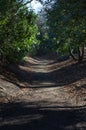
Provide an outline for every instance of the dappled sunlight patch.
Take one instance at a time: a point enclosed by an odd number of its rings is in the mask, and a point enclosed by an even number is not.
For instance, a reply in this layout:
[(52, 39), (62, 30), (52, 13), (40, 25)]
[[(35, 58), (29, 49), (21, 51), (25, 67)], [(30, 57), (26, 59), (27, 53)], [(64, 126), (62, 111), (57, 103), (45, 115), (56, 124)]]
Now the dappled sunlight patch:
[(34, 87), (35, 85), (35, 89), (37, 85), (39, 88), (40, 88), (44, 86), (47, 87), (51, 87), (49, 86), (53, 87), (54, 85), (57, 86), (55, 82), (46, 82), (42, 81), (44, 82), (40, 81), (42, 82), (38, 81), (33, 81), (33, 84), (30, 86)]
[(47, 67), (47, 72), (52, 72), (60, 69), (71, 65), (71, 64), (75, 64), (76, 62), (69, 60), (62, 62), (59, 63), (58, 61), (55, 63), (49, 64)]
[(32, 68), (31, 67), (27, 67), (19, 65), (19, 67), (23, 72), (23, 70), (28, 72), (28, 73), (32, 72)]
[(35, 64), (39, 64), (40, 63), (40, 59), (36, 58), (38, 59), (30, 57), (25, 57), (25, 61), (29, 62), (27, 63)]

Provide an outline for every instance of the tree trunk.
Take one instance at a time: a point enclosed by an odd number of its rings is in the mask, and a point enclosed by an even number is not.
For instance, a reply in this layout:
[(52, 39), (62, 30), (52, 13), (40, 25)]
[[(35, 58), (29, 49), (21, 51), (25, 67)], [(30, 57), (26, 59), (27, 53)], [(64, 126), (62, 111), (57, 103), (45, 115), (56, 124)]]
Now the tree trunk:
[(83, 61), (84, 55), (84, 43), (82, 47), (78, 47), (78, 63), (81, 63)]
[(74, 55), (70, 47), (69, 49), (69, 53), (72, 58), (76, 61), (78, 61), (78, 63), (81, 63), (83, 61), (84, 55), (84, 45), (83, 43), (82, 47), (78, 47), (77, 50), (77, 57)]
[(74, 60), (76, 61), (77, 59), (74, 55), (70, 47), (69, 49), (69, 53), (70, 55), (73, 59)]

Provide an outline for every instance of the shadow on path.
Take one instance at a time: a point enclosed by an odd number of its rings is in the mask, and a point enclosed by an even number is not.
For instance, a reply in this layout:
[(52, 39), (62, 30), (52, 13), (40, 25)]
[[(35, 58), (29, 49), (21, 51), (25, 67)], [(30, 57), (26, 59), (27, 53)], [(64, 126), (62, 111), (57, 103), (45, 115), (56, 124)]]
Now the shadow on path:
[[(6, 75), (7, 77), (6, 81), (7, 80), (15, 84), (21, 88), (22, 86), (23, 85), (20, 85), (21, 84), (26, 84), (24, 86), (27, 87), (36, 87), (33, 85), (36, 85), (38, 89), (39, 88), (44, 86), (45, 88), (48, 87), (48, 88), (50, 87), (54, 87), (54, 86), (56, 87), (70, 84), (80, 80), (86, 78), (86, 60), (84, 63), (80, 64), (73, 64), (58, 68), (58, 65), (57, 68), (55, 71), (52, 69), (52, 72), (50, 72), (46, 70), (46, 72), (41, 71), (43, 72), (36, 71), (39, 69), (39, 65), (36, 65), (36, 67), (34, 71), (30, 68), (25, 66), (25, 68), (21, 69), (18, 65), (12, 66), (11, 65), (8, 69), (7, 67), (9, 73)], [(9, 74), (10, 72), (14, 74), (15, 80), (9, 77)], [(44, 66), (43, 70), (47, 69), (49, 68), (45, 65), (42, 66)], [(19, 82), (21, 83), (19, 84)]]
[[(72, 108), (74, 107), (67, 107), (69, 108), (58, 106), (47, 106), (41, 107), (39, 103), (40, 102), (31, 103), (31, 102), (29, 103), (14, 103), (4, 104), (0, 104), (1, 108), (0, 111), (0, 130), (86, 130), (86, 106), (82, 108), (78, 107)], [(50, 103), (49, 105), (51, 105)]]
[[(40, 96), (39, 96), (38, 100), (31, 102), (29, 101), (32, 101), (28, 99), (27, 102), (17, 102), (4, 104), (0, 104), (0, 130), (86, 130), (86, 106), (82, 107), (66, 107), (64, 102), (62, 102), (63, 106), (62, 108), (61, 104), (57, 102), (54, 103), (54, 106), (50, 100), (48, 102), (44, 103), (42, 99), (41, 103), (39, 100)], [(82, 79), (86, 78), (86, 60), (84, 63), (80, 64), (73, 64), (62, 67), (62, 65), (59, 69), (57, 66), (56, 70), (52, 70), (52, 72), (47, 71), (43, 72), (47, 67), (48, 70), (48, 62), (42, 65), (43, 62), (37, 63), (36, 59), (35, 61), (33, 61), (36, 65), (35, 69), (38, 69), (35, 71), (36, 70), (32, 71), (29, 67), (27, 61), (27, 66), (22, 65), (22, 67), (19, 66), (21, 65), (9, 66), (10, 67), (6, 68), (7, 72), (6, 73), (2, 72), (2, 74), (7, 78), (3, 80), (6, 80), (16, 85), (21, 88), (24, 86), (20, 85), (22, 84), (26, 85), (24, 87), (41, 88), (58, 87), (65, 85), (69, 85), (67, 84), (73, 83), (81, 79)], [(38, 71), (39, 67), (41, 64), (40, 71), (39, 73)], [(86, 86), (85, 83), (82, 87)], [(28, 96), (27, 98), (32, 98)], [(42, 67), (42, 71), (41, 73), (41, 69)], [(31, 64), (30, 64), (31, 66), (33, 65)], [(61, 99), (60, 99), (61, 101), (63, 100)]]

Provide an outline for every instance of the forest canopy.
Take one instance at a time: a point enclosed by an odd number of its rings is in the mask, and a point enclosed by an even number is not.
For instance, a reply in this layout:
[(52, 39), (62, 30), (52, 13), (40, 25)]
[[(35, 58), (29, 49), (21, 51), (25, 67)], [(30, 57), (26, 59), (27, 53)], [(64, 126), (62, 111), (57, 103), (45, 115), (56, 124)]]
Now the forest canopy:
[(73, 59), (78, 60), (78, 62), (82, 62), (84, 55), (84, 49), (86, 45), (86, 1), (84, 0), (78, 0), (80, 1), (74, 0), (49, 0), (41, 1), (43, 0), (38, 0), (43, 6), (42, 10), (36, 14), (33, 9), (29, 8), (31, 7), (26, 5), (29, 3), (34, 0), (30, 0), (4, 0), (0, 0), (0, 51), (0, 61), (3, 63), (8, 62), (15, 62), (22, 59), (24, 56), (31, 53), (35, 54), (42, 55), (49, 52), (59, 52), (63, 55), (66, 53), (72, 56)]

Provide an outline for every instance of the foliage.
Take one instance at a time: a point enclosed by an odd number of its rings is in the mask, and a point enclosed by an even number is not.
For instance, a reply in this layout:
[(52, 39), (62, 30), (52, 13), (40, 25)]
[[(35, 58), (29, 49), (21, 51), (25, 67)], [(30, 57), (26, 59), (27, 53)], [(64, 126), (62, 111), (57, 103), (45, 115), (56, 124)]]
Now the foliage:
[(49, 28), (47, 24), (46, 25), (47, 18), (46, 20), (46, 15), (45, 8), (44, 8), (39, 12), (38, 16), (40, 17), (38, 17), (37, 24), (39, 31), (38, 37), (37, 37), (40, 41), (39, 47), (38, 45), (37, 48), (37, 55), (41, 55), (52, 52), (53, 50), (54, 52), (54, 45), (50, 43), (52, 43), (52, 40), (49, 36), (49, 32), (50, 34), (49, 29)]
[(84, 0), (78, 0), (80, 1), (74, 0), (55, 0), (55, 2), (51, 7), (46, 10), (47, 16), (47, 24), (49, 27), (49, 36), (52, 40), (53, 44), (55, 43), (55, 48), (63, 53), (64, 53), (70, 50), (68, 49), (71, 48), (71, 50), (78, 50), (78, 48), (82, 48), (83, 46), (86, 42), (86, 1)]
[(0, 60), (4, 62), (6, 61), (4, 60), (11, 62), (15, 62), (21, 59), (22, 57), (26, 55), (28, 51), (30, 52), (32, 48), (35, 44), (39, 43), (36, 38), (37, 32), (38, 34), (38, 29), (36, 25), (36, 23), (37, 15), (32, 11), (28, 10), (28, 8), (27, 7), (23, 5), (23, 3), (17, 0), (17, 3), (16, 0), (7, 0), (1, 0), (0, 3)]
[(42, 55), (47, 52), (45, 51), (48, 51), (47, 46), (47, 42), (48, 36), (46, 22), (45, 15), (43, 11), (40, 13), (39, 14), (39, 18), (38, 16), (37, 24), (39, 31), (39, 33), (37, 37), (40, 41), (40, 43), (38, 47), (37, 48), (37, 54), (40, 55)]

